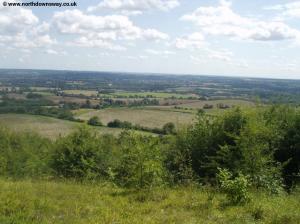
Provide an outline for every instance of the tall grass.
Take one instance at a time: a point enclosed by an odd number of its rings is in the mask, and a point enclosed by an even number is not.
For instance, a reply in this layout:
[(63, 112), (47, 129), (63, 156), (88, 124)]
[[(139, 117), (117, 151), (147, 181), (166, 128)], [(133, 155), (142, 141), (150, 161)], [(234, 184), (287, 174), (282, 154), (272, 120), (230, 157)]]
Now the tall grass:
[(251, 194), (252, 202), (243, 206), (228, 206), (225, 202), (225, 196), (208, 188), (194, 187), (161, 188), (145, 191), (138, 191), (120, 188), (108, 183), (81, 183), (69, 181), (33, 181), (29, 180), (17, 181), (13, 181), (5, 179), (0, 179), (0, 224), (29, 224), (68, 223), (72, 224), (107, 223), (133, 224), (148, 223), (173, 223), (177, 224), (188, 223), (200, 223), (215, 224), (219, 223), (230, 224), (237, 223), (300, 224), (300, 192), (296, 191), (291, 195), (272, 196), (259, 192)]

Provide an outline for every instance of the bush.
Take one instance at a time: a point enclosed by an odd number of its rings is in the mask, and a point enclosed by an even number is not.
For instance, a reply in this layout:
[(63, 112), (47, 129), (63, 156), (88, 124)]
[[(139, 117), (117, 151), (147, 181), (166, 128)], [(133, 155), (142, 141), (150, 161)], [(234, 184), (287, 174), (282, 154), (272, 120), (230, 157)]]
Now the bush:
[(100, 121), (99, 117), (95, 116), (91, 117), (88, 121), (88, 124), (92, 126), (103, 126), (102, 122)]
[(249, 183), (249, 181), (247, 177), (240, 173), (237, 177), (233, 177), (232, 173), (225, 169), (219, 169), (219, 172), (217, 176), (218, 182), (219, 180), (221, 190), (225, 193), (228, 199), (230, 204), (236, 205), (239, 204), (243, 204), (249, 201), (250, 199), (248, 191)]
[(28, 177), (41, 177), (46, 176), (50, 174), (49, 163), (51, 149), (51, 145), (50, 141), (39, 136), (34, 134), (24, 133), (14, 133), (4, 128), (0, 128), (0, 176), (8, 176), (17, 178)]
[(122, 186), (128, 187), (141, 188), (147, 188), (155, 186), (162, 184), (165, 171), (163, 167), (163, 161), (160, 148), (159, 147), (159, 143), (156, 138), (139, 135), (132, 132), (124, 132), (120, 138), (120, 158), (117, 166), (114, 171), (114, 179), (116, 183)]
[(163, 133), (166, 134), (175, 134), (176, 132), (174, 123), (170, 122), (168, 123), (166, 123), (163, 127)]
[(69, 136), (59, 139), (56, 144), (54, 152), (52, 158), (52, 167), (56, 174), (56, 175), (69, 178), (90, 179), (100, 178), (100, 177), (104, 178), (108, 177), (109, 169), (111, 162), (114, 157), (112, 154), (113, 152), (112, 148), (114, 143), (112, 142), (101, 144), (105, 137), (100, 138), (94, 133), (90, 130), (82, 126), (81, 128)]
[(194, 172), (192, 168), (192, 162), (191, 153), (188, 145), (189, 139), (188, 134), (186, 129), (182, 129), (178, 131), (177, 136), (168, 136), (168, 141), (166, 145), (165, 158), (164, 162), (167, 169), (169, 173), (169, 178), (171, 183), (186, 185), (188, 185), (192, 183), (194, 179)]
[(122, 121), (121, 121), (117, 119), (114, 120), (109, 122), (108, 122), (107, 126), (113, 128), (121, 128), (122, 126)]

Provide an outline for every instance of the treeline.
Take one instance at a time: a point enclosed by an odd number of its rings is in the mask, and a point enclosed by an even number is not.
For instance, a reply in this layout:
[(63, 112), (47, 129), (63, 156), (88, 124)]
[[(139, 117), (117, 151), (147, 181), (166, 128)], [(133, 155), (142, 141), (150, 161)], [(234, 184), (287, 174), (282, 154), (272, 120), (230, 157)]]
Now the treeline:
[(221, 182), (222, 186), (230, 192), (235, 189), (233, 196), (239, 195), (236, 189), (241, 186), (240, 193), (244, 192), (242, 187), (250, 186), (254, 188), (266, 190), (272, 193), (278, 193), (285, 188), (290, 189), (299, 182), (300, 154), (300, 112), (295, 108), (280, 106), (274, 106), (269, 108), (258, 108), (245, 111), (237, 108), (227, 111), (223, 115), (214, 117), (199, 113), (195, 123), (187, 128), (178, 130), (176, 134), (157, 137), (141, 135), (131, 131), (125, 131), (117, 137), (110, 135), (98, 135), (86, 127), (82, 127), (67, 137), (62, 137), (53, 142), (33, 134), (17, 134), (8, 131), (4, 128), (0, 129), (0, 172), (1, 176), (18, 177), (56, 177), (99, 180), (108, 180), (125, 187), (136, 187), (140, 188), (167, 185), (197, 183), (214, 185)]
[(0, 113), (14, 113), (27, 114), (40, 115), (52, 117), (62, 119), (73, 121), (81, 121), (75, 118), (74, 119), (72, 112), (66, 107), (61, 108), (61, 107), (56, 106), (53, 102), (37, 96), (35, 95), (30, 95), (26, 100), (20, 99), (11, 99), (4, 96), (1, 101), (0, 104)]
[(136, 130), (148, 132), (152, 132), (152, 133), (164, 135), (169, 134), (175, 134), (176, 132), (174, 123), (171, 122), (164, 124), (165, 125), (161, 128), (155, 128), (145, 127), (138, 124), (132, 124), (131, 122), (125, 121), (121, 121), (117, 119), (115, 119), (107, 124), (107, 127), (114, 128), (121, 128), (131, 130)]

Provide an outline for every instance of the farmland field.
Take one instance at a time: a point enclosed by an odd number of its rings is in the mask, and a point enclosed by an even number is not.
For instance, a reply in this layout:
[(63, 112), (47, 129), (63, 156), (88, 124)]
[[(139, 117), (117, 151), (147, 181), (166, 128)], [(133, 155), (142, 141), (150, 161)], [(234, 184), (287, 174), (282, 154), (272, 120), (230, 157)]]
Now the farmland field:
[[(86, 103), (86, 99), (74, 97), (55, 96), (46, 96), (45, 98), (57, 104), (61, 102), (71, 103), (75, 103), (82, 104)], [(91, 98), (90, 103), (93, 105), (97, 105), (99, 104), (99, 100), (92, 100)]]
[(204, 108), (202, 107), (206, 104), (214, 105), (212, 106), (217, 107), (218, 104), (225, 104), (231, 107), (234, 106), (246, 107), (250, 107), (255, 105), (254, 103), (250, 101), (242, 100), (229, 99), (227, 100), (219, 100), (201, 101), (196, 101), (191, 103), (181, 104), (180, 107), (191, 108), (197, 109)]
[(184, 98), (197, 97), (197, 95), (193, 94), (181, 94), (177, 93), (161, 92), (114, 92), (116, 93), (106, 94), (102, 95), (105, 96), (122, 97), (141, 97), (158, 98), (173, 98), (171, 97), (178, 98)]
[(78, 95), (91, 96), (95, 95), (96, 96), (98, 92), (97, 91), (89, 90), (64, 90), (63, 92), (66, 94), (74, 95)]
[(128, 121), (134, 124), (138, 124), (147, 127), (154, 128), (158, 127), (162, 127), (165, 123), (172, 122), (176, 125), (183, 125), (191, 123), (195, 115), (191, 113), (186, 113), (170, 111), (165, 111), (153, 109), (149, 109), (145, 108), (109, 108), (101, 110), (87, 109), (81, 109), (74, 112), (77, 118), (81, 119), (86, 120), (94, 116), (98, 116), (103, 123), (106, 124), (114, 119), (118, 119), (122, 121)]
[[(81, 123), (77, 123), (69, 121), (42, 116), (33, 115), (19, 114), (0, 114), (0, 124), (11, 129), (11, 130), (20, 132), (27, 131), (34, 132), (38, 133), (43, 136), (51, 139), (55, 139), (60, 136), (64, 136), (70, 133), (76, 129)], [(95, 130), (99, 131), (100, 134), (118, 134), (123, 130), (119, 129), (115, 129), (104, 127), (96, 127)]]

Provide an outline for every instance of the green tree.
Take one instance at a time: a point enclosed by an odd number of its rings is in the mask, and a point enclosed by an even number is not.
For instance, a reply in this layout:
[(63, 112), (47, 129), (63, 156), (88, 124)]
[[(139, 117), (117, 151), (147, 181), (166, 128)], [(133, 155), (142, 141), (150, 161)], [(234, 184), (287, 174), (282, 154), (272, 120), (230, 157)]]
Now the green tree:
[(95, 116), (91, 117), (88, 121), (88, 124), (92, 126), (103, 126), (102, 122), (100, 121), (99, 117)]
[(171, 122), (167, 123), (163, 126), (163, 132), (166, 134), (175, 134), (176, 132), (175, 128), (175, 124)]
[(219, 169), (219, 171), (217, 175), (218, 183), (219, 181), (220, 188), (226, 195), (229, 202), (230, 203), (234, 205), (243, 204), (247, 203), (250, 199), (249, 192), (250, 181), (249, 183), (248, 177), (240, 173), (235, 177), (234, 177), (232, 173), (225, 169)]
[(145, 188), (156, 186), (162, 184), (165, 172), (163, 165), (163, 160), (158, 140), (157, 138), (144, 136), (131, 132), (124, 132), (120, 138), (120, 158), (117, 166), (114, 172), (115, 181), (122, 186), (140, 188)]
[(112, 141), (108, 144), (103, 144), (103, 137), (99, 137), (92, 131), (85, 127), (80, 127), (77, 131), (73, 133), (69, 136), (62, 138), (58, 140), (55, 146), (55, 150), (52, 157), (52, 167), (56, 174), (59, 176), (74, 178), (87, 179), (91, 179), (104, 177), (104, 178), (108, 177), (109, 168), (111, 167), (112, 154), (114, 153)]

